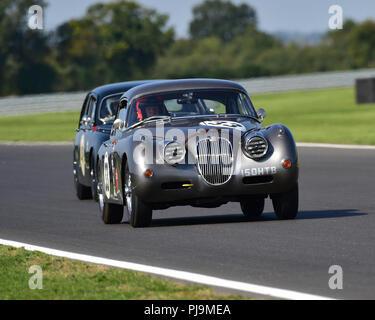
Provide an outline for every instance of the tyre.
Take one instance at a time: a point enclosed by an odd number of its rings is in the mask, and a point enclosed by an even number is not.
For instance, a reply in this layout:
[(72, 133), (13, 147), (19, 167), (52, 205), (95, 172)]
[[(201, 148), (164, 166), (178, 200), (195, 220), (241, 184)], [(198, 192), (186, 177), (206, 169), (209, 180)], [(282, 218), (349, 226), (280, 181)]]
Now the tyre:
[(280, 219), (286, 220), (295, 218), (298, 212), (299, 194), (299, 189), (297, 183), (290, 191), (282, 194), (273, 195), (272, 200), (273, 205), (276, 216)]
[[(105, 224), (117, 224), (121, 223), (123, 216), (123, 206), (121, 205), (113, 204), (105, 202), (104, 201), (101, 207), (102, 219)], [(99, 197), (99, 201), (100, 203), (100, 199)]]
[(132, 227), (146, 227), (150, 225), (152, 221), (152, 208), (148, 205), (141, 201), (137, 195), (133, 192), (132, 181), (132, 177), (129, 171), (127, 163), (126, 165), (124, 175), (123, 183), (124, 187), (124, 201), (126, 204), (126, 208), (128, 215), (129, 222)]
[(80, 183), (77, 176), (74, 176), (74, 182), (76, 193), (76, 195), (79, 200), (83, 200), (92, 199), (92, 197), (91, 188), (85, 186)]
[(104, 198), (102, 187), (101, 178), (101, 176), (99, 172), (97, 172), (98, 183), (101, 187), (97, 189), (98, 197), (98, 201), (102, 219), (105, 224), (117, 224), (121, 223), (123, 216), (123, 205), (114, 204), (106, 202)]
[(97, 203), (98, 199), (97, 182), (97, 178), (96, 175), (94, 158), (91, 155), (90, 163), (90, 167), (91, 185), (91, 189), (92, 199), (94, 199)]
[(254, 218), (258, 217), (262, 214), (264, 209), (265, 200), (264, 198), (260, 198), (258, 199), (250, 199), (242, 200), (240, 201), (241, 209), (244, 215), (249, 218)]

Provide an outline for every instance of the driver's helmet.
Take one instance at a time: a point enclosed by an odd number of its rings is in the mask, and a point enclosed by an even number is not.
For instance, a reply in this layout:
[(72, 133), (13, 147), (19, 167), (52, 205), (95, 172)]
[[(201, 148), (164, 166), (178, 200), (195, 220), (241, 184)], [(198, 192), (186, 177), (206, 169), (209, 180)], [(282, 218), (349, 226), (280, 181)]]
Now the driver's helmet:
[(142, 120), (153, 116), (166, 116), (170, 115), (161, 97), (156, 97), (158, 98), (143, 98), (138, 100), (136, 104), (137, 114), (137, 118), (138, 120)]

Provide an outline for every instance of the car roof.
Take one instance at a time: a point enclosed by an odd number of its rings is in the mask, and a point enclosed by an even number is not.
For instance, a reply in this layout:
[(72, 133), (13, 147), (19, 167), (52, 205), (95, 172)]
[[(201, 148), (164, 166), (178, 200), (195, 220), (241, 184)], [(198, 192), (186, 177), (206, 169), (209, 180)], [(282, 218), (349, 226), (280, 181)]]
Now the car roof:
[(97, 97), (99, 99), (101, 99), (109, 95), (119, 93), (123, 93), (136, 86), (151, 82), (150, 80), (141, 80), (137, 81), (129, 81), (110, 84), (105, 85), (97, 87), (90, 92), (94, 93)]
[(236, 90), (248, 94), (244, 87), (237, 83), (232, 81), (227, 80), (215, 79), (179, 79), (177, 80), (161, 80), (155, 81), (138, 86), (131, 89), (124, 93), (120, 100), (125, 99), (130, 102), (131, 100), (139, 97), (158, 93), (178, 91), (193, 90), (215, 90), (219, 89), (224, 90)]

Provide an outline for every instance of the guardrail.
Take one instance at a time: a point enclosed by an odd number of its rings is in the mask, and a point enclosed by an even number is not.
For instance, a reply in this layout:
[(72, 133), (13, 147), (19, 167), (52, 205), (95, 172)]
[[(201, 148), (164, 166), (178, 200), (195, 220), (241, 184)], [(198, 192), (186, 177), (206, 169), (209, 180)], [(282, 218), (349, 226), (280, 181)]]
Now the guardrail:
[(0, 98), (0, 116), (11, 115), (35, 113), (63, 112), (73, 110), (80, 110), (87, 93), (83, 92), (75, 92), (73, 93), (64, 93), (42, 94), (25, 96), (15, 97), (8, 97)]
[[(250, 79), (236, 80), (246, 88), (251, 95), (265, 93), (315, 89), (338, 87), (353, 87), (357, 78), (375, 77), (375, 69), (361, 69), (363, 70), (332, 72), (327, 72), (307, 74), (267, 77)], [(74, 110), (80, 110), (86, 94), (85, 92), (74, 92), (72, 93), (63, 93), (43, 94), (15, 97), (8, 97), (0, 98), (0, 116), (35, 113), (60, 112)]]
[(362, 70), (347, 71), (314, 73), (310, 74), (292, 75), (269, 77), (265, 77), (243, 80), (236, 80), (246, 88), (251, 95), (262, 93), (267, 93), (289, 91), (330, 88), (339, 87), (351, 87), (355, 85), (355, 80), (359, 78), (375, 77), (375, 69), (360, 69)]

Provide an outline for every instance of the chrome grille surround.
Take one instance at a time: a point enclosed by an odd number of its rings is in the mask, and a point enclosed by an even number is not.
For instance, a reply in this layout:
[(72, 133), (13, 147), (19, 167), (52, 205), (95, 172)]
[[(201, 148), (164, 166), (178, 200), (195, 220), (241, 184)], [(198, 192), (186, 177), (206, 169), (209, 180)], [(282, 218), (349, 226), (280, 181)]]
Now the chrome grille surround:
[(214, 137), (210, 137), (199, 140), (197, 144), (197, 168), (199, 173), (208, 184), (213, 185), (221, 185), (227, 183), (233, 175), (233, 151), (231, 142), (223, 137)]

